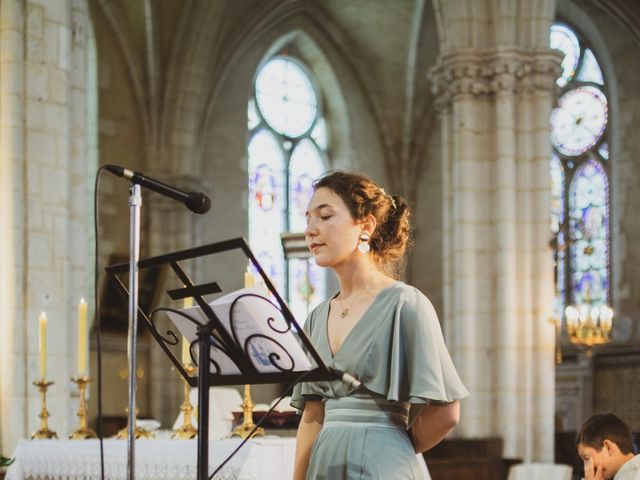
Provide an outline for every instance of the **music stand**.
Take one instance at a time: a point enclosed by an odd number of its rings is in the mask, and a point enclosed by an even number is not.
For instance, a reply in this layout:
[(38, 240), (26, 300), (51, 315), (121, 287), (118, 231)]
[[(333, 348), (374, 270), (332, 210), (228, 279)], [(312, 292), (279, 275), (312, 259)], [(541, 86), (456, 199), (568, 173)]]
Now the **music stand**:
[[(161, 347), (178, 372), (191, 387), (198, 387), (198, 465), (198, 480), (208, 480), (209, 404), (209, 388), (213, 385), (224, 385), (286, 383), (295, 381), (304, 373), (304, 381), (322, 381), (336, 378), (336, 374), (323, 361), (296, 321), (288, 307), (257, 260), (244, 238), (237, 238), (229, 240), (140, 260), (137, 265), (139, 269), (168, 266), (174, 273), (183, 287), (165, 291), (173, 301), (192, 297), (206, 317), (207, 323), (197, 323), (197, 343), (199, 348), (197, 377), (189, 374), (169, 348), (178, 344), (180, 338), (171, 330), (167, 332), (168, 338), (161, 334), (154, 325), (153, 312), (143, 312), (138, 305), (138, 311), (142, 316), (144, 325)], [(240, 346), (237, 335), (230, 333), (202, 296), (223, 292), (221, 286), (215, 281), (194, 285), (180, 263), (234, 250), (241, 250), (262, 279), (287, 324), (286, 332), (277, 329), (267, 320), (270, 329), (281, 334), (295, 329), (303, 346), (316, 364), (311, 370), (297, 370), (291, 356), (291, 365), (285, 368), (278, 362), (281, 351), (275, 351), (267, 357), (278, 372), (260, 373), (252, 361), (247, 351), (249, 341)], [(211, 372), (209, 368), (212, 342), (229, 357), (241, 373), (226, 375)], [(119, 276), (129, 271), (129, 262), (105, 267), (108, 273), (125, 295), (129, 295), (128, 289)]]

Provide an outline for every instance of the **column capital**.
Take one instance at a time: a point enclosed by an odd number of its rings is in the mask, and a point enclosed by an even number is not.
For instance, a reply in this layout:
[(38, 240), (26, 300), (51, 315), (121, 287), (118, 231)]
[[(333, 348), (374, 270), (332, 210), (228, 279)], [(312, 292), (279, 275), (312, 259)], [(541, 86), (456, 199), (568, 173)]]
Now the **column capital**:
[(454, 97), (462, 95), (470, 95), (474, 96), (537, 91), (554, 91), (556, 87), (555, 81), (561, 72), (562, 53), (549, 49), (530, 51), (524, 51), (516, 49), (496, 48), (492, 49), (466, 49), (442, 56), (429, 73), (432, 86), (431, 91), (436, 100), (436, 108), (447, 109)]

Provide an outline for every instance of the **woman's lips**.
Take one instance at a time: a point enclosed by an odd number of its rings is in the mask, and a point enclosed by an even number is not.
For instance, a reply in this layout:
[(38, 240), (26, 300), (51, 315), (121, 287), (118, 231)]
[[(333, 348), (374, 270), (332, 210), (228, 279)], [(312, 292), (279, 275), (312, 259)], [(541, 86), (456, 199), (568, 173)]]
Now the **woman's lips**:
[(324, 244), (320, 243), (312, 243), (309, 247), (312, 251), (322, 246), (324, 246)]

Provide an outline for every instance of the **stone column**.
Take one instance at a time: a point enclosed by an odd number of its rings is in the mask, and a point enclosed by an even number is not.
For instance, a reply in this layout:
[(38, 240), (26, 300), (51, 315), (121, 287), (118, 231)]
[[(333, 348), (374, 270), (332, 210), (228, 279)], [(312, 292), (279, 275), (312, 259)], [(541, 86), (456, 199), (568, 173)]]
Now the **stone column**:
[(54, 381), (48, 400), (50, 427), (64, 438), (76, 423), (74, 398), (76, 393), (69, 379), (76, 373), (77, 338), (77, 303), (80, 297), (90, 298), (91, 285), (87, 285), (89, 211), (87, 205), (85, 122), (86, 44), (89, 21), (85, 0), (67, 0), (56, 2), (39, 2), (27, 0), (1, 0), (0, 8), (0, 176), (2, 201), (0, 205), (1, 261), (0, 375), (0, 431), (3, 453), (10, 454), (18, 441), (29, 436), (39, 425), (39, 395), (32, 382), (38, 378), (38, 313), (44, 309), (49, 317), (47, 363), (47, 379)]
[(25, 317), (23, 268), (25, 247), (23, 234), (24, 224), (24, 146), (23, 142), (24, 128), (23, 120), (24, 74), (23, 60), (24, 56), (24, 6), (22, 0), (1, 0), (0, 6), (0, 258), (0, 451), (6, 456), (11, 454), (18, 439), (25, 436), (27, 427), (26, 400), (28, 385), (25, 373), (25, 363), (27, 359), (26, 334), (23, 322)]
[[(440, 27), (442, 52), (439, 62), (432, 72), (433, 90), (443, 123), (444, 245), (444, 325), (448, 343), (458, 369), (472, 396), (462, 404), (462, 419), (456, 433), (463, 437), (501, 437), (504, 442), (504, 457), (519, 457), (527, 461), (553, 461), (554, 423), (554, 328), (549, 322), (553, 295), (552, 258), (549, 246), (549, 216), (550, 162), (549, 118), (560, 57), (546, 47), (553, 9), (543, 8), (540, 16), (533, 13), (509, 16), (498, 7), (494, 19), (482, 16), (482, 8), (472, 15), (473, 9), (462, 8), (467, 2), (456, 0), (452, 2), (435, 2)], [(520, 35), (524, 27), (530, 36)]]
[[(146, 206), (149, 210), (149, 254), (153, 256), (203, 245), (195, 230), (195, 224), (206, 220), (200, 216), (196, 217), (181, 204), (168, 198), (153, 194), (147, 194)], [(150, 345), (149, 353), (150, 365), (150, 415), (170, 428), (178, 414), (183, 392), (179, 374), (173, 370), (172, 365), (166, 355), (153, 338), (149, 337)], [(207, 191), (200, 179), (184, 175), (158, 174), (156, 178), (170, 178), (172, 184), (186, 191)], [(177, 278), (172, 271), (167, 271), (167, 283), (163, 288), (178, 288)], [(155, 324), (163, 332), (170, 328), (176, 330), (167, 318)], [(180, 360), (180, 344), (174, 350), (176, 356)], [(196, 271), (188, 271), (195, 281), (198, 276)], [(161, 298), (166, 305), (167, 295)], [(193, 265), (182, 265), (188, 269)]]

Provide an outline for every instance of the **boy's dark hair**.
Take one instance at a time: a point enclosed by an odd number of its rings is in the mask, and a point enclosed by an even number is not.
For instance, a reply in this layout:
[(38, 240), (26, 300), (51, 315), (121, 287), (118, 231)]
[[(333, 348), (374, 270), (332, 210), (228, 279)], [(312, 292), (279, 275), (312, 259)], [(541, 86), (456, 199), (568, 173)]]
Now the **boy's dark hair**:
[(578, 435), (577, 443), (593, 448), (599, 451), (603, 448), (605, 439), (607, 439), (616, 444), (620, 450), (622, 454), (626, 454), (633, 453), (633, 446), (631, 433), (627, 425), (619, 418), (610, 412), (606, 414), (597, 414), (590, 417), (583, 425), (581, 430)]

